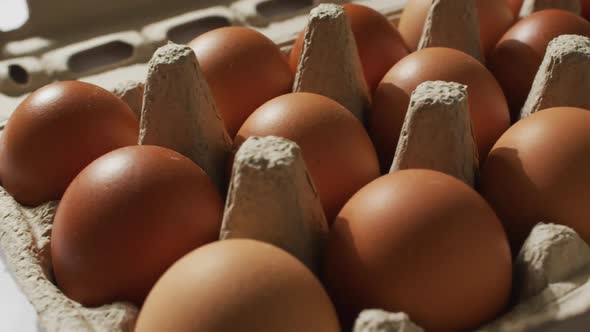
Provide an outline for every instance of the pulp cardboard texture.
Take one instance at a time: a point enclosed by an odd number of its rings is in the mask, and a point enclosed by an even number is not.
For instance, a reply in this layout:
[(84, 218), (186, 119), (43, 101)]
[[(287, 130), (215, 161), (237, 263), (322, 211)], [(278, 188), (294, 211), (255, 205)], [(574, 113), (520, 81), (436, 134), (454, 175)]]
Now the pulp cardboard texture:
[(144, 95), (140, 120), (139, 144), (162, 146), (177, 151), (192, 160), (204, 170), (215, 183), (221, 193), (225, 192), (225, 167), (231, 148), (232, 142), (226, 131), (222, 120), (217, 111), (211, 92), (197, 61), (195, 54), (189, 46), (170, 43), (157, 49), (149, 63), (149, 67), (144, 89)]
[(342, 7), (334, 4), (320, 4), (310, 12), (308, 23), (305, 30), (304, 40), (293, 88), (293, 92), (309, 92), (324, 95), (338, 102), (349, 110), (363, 123), (365, 118), (364, 114), (370, 106), (370, 100), (368, 88), (363, 75), (362, 67), (358, 53), (356, 43), (350, 25)]
[(422, 35), (417, 49), (422, 49), (428, 47), (448, 47), (460, 50), (470, 55), (481, 62), (483, 58), (480, 45), (479, 20), (476, 3), (474, 0), (461, 1), (451, 0), (433, 0), (426, 19)]
[[(411, 95), (410, 103), (407, 111), (390, 172), (413, 168), (425, 168), (439, 171), (453, 176), (473, 187), (479, 167), (477, 149), (473, 133), (468, 103), (467, 86), (453, 82), (433, 81), (428, 81), (418, 85)], [(442, 155), (440, 151), (446, 151)]]
[(248, 137), (237, 152), (232, 169), (232, 175), (219, 239), (242, 238), (250, 238), (274, 244), (295, 256), (319, 276), (322, 257), (322, 253), (329, 230), (317, 191), (306, 168), (300, 149), (294, 142), (274, 136), (262, 137)]
[(552, 8), (566, 10), (578, 14), (580, 13), (580, 1), (564, 0), (524, 0), (520, 12), (519, 17), (525, 17), (531, 14), (531, 13), (545, 9), (549, 9)]
[(569, 106), (590, 109), (590, 96), (587, 92), (590, 88), (590, 38), (576, 35), (561, 35), (550, 42), (548, 46), (542, 63), (539, 68), (526, 101), (520, 113), (520, 118), (526, 117), (540, 110), (554, 107)]
[[(307, 22), (307, 14), (313, 5), (322, 1), (302, 0), (268, 0), (212, 1), (168, 0), (163, 4), (158, 0), (95, 1), (91, 0), (65, 1), (28, 0), (31, 18), (21, 29), (0, 34), (0, 120), (5, 120), (26, 94), (51, 81), (65, 79), (78, 79), (96, 84), (113, 91), (130, 105), (136, 114), (151, 112), (158, 117), (159, 111), (151, 105), (143, 109), (143, 91), (150, 95), (150, 77), (157, 77), (157, 70), (148, 76), (148, 63), (157, 47), (164, 45), (169, 40), (182, 44), (205, 30), (230, 24), (250, 26), (264, 33), (286, 50)], [(515, 262), (515, 284), (517, 304), (496, 321), (482, 327), (478, 331), (588, 331), (590, 318), (590, 247), (567, 227), (540, 223), (533, 231)], [(37, 207), (24, 207), (15, 202), (10, 195), (0, 188), (0, 252), (20, 289), (36, 310), (40, 325), (47, 331), (132, 331), (138, 309), (127, 303), (115, 303), (96, 308), (86, 308), (64, 296), (52, 281), (52, 268), (49, 248), (52, 218), (58, 202), (50, 202)], [(252, 161), (277, 162), (272, 154), (260, 159), (255, 149), (279, 151), (287, 168), (283, 171), (295, 174), (294, 194), (310, 201), (308, 213), (315, 215), (318, 209), (313, 187), (304, 183), (305, 170), (299, 161), (296, 146), (272, 140), (253, 143), (250, 151), (241, 162), (245, 170)], [(404, 313), (390, 313), (374, 308), (361, 313), (355, 327), (355, 332), (423, 331)], [(234, 179), (232, 193), (225, 219), (227, 230), (246, 229), (231, 214), (231, 209), (249, 209), (247, 202), (238, 203), (241, 189), (249, 187), (246, 172), (240, 172), (241, 180)], [(405, 0), (369, 0), (361, 2), (379, 10), (394, 20), (404, 6)], [(321, 216), (315, 216), (318, 226), (310, 225), (310, 239), (323, 232)], [(191, 59), (179, 46), (177, 63), (191, 63)], [(199, 72), (186, 74), (184, 81), (199, 85)], [(192, 104), (203, 105), (203, 96), (197, 91)], [(178, 140), (184, 144), (191, 148), (190, 142)], [(281, 172), (275, 170), (277, 178), (282, 178)], [(254, 166), (253, 177), (259, 171)]]

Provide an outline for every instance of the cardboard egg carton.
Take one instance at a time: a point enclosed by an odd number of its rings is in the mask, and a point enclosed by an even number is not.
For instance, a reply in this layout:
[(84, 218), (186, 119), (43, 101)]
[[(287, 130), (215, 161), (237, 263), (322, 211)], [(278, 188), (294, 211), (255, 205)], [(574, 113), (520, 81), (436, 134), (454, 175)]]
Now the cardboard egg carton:
[[(202, 156), (187, 135), (173, 140), (155, 134), (154, 126), (187, 125), (173, 116), (162, 115), (157, 96), (174, 92), (174, 87), (161, 83), (157, 89), (153, 84), (158, 77), (156, 49), (171, 40), (181, 44), (208, 29), (231, 24), (249, 26), (267, 35), (287, 51), (295, 38), (306, 26), (310, 9), (319, 1), (270, 0), (209, 1), (169, 0), (163, 5), (157, 0), (129, 0), (107, 5), (97, 5), (95, 1), (81, 0), (73, 4), (64, 0), (57, 1), (29, 0), (31, 19), (21, 30), (0, 35), (0, 119), (5, 119), (28, 93), (53, 80), (78, 79), (105, 87), (125, 101), (142, 120), (142, 136), (139, 142), (168, 146), (192, 156), (193, 161)], [(316, 272), (318, 250), (326, 232), (325, 220), (320, 210), (318, 198), (296, 145), (277, 138), (252, 139), (236, 158), (220, 237), (247, 236), (273, 243), (292, 253)], [(539, 224), (532, 232), (514, 264), (517, 306), (479, 331), (586, 331), (590, 321), (590, 247), (569, 228), (556, 225)], [(20, 206), (4, 189), (0, 188), (0, 247), (20, 288), (36, 309), (40, 323), (46, 331), (132, 331), (138, 309), (129, 303), (114, 303), (95, 308), (87, 308), (69, 299), (54, 285), (49, 245), (52, 220), (58, 202), (51, 202), (32, 208)], [(453, 174), (471, 185), (477, 174), (477, 154), (474, 147), (464, 87), (443, 82), (427, 82), (411, 96), (415, 100), (404, 125), (408, 134), (400, 143), (392, 171), (409, 167), (427, 167)], [(326, 60), (319, 60), (313, 49), (303, 50), (302, 57), (314, 57), (299, 68), (294, 89), (298, 91), (314, 91), (326, 94), (356, 110), (354, 114), (362, 120), (367, 98), (366, 86), (358, 80), (359, 64), (355, 54), (356, 46), (350, 46), (350, 34), (338, 13), (328, 10), (327, 21), (310, 19), (310, 28), (336, 38), (323, 37), (331, 43), (308, 43), (342, 51), (340, 78), (347, 79), (319, 83), (313, 72), (326, 64)], [(360, 315), (355, 325), (355, 332), (423, 331), (408, 315), (368, 309)], [(290, 200), (279, 200), (285, 187), (275, 188), (271, 184), (260, 192), (275, 198), (279, 207), (275, 210), (257, 211), (252, 203), (240, 198), (256, 190), (259, 178), (270, 176), (288, 183), (292, 195), (299, 197), (299, 207)], [(447, 141), (438, 142), (442, 146), (463, 144), (449, 160), (427, 160), (414, 153), (445, 128), (454, 131)], [(196, 88), (195, 94), (178, 92), (177, 109), (192, 105), (207, 110), (207, 96), (200, 73), (177, 70), (186, 84)], [(406, 1), (374, 0), (361, 2), (379, 10), (395, 22)], [(288, 218), (291, 223), (304, 219), (310, 222), (299, 229), (297, 240), (272, 231)], [(181, 46), (160, 47), (159, 52), (176, 52), (175, 64), (191, 63), (190, 52)], [(209, 175), (219, 171), (220, 159), (207, 154), (206, 160), (198, 161)], [(239, 218), (244, 211), (264, 216), (265, 225), (245, 225)], [(208, 114), (192, 115), (195, 123), (211, 123), (213, 109)], [(224, 136), (203, 132), (201, 139), (210, 141)], [(291, 209), (301, 209), (301, 216), (285, 213)], [(273, 165), (263, 174), (258, 164)], [(222, 152), (229, 146), (220, 140), (217, 145)], [(154, 103), (143, 105), (144, 92)], [(540, 87), (547, 87), (546, 79), (538, 78)], [(578, 49), (580, 44), (563, 42)], [(431, 36), (429, 43), (441, 37)], [(73, 20), (63, 23), (63, 16)]]
[[(172, 0), (164, 2), (156, 0), (137, 0), (111, 1), (107, 4), (91, 0), (79, 0), (73, 4), (67, 0), (27, 0), (31, 18), (18, 30), (0, 33), (0, 118), (0, 122), (6, 120), (14, 109), (27, 94), (52, 81), (75, 79), (90, 82), (111, 90), (122, 81), (144, 81), (147, 69), (147, 63), (156, 48), (169, 40), (176, 43), (186, 43), (201, 33), (214, 28), (231, 25), (239, 25), (251, 27), (263, 33), (276, 42), (283, 50), (288, 51), (296, 36), (305, 26), (307, 13), (319, 0), (202, 0), (198, 1), (184, 0)], [(406, 0), (366, 0), (354, 2), (364, 3), (384, 13), (393, 19), (397, 18)]]

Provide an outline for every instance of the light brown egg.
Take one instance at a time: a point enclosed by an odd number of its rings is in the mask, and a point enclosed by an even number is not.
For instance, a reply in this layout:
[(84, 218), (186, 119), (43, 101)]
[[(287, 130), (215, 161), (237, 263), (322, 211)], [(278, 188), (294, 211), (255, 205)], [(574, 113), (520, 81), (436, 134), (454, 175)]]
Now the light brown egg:
[(162, 276), (150, 293), (140, 313), (136, 327), (136, 332), (157, 331), (173, 331), (178, 332), (201, 331), (247, 332), (270, 331), (294, 332), (311, 331), (334, 332), (340, 331), (337, 315), (329, 298), (320, 283), (310, 271), (298, 260), (284, 251), (272, 245), (252, 240), (235, 239), (221, 241), (202, 247), (190, 253), (177, 262)]
[(338, 103), (326, 97), (310, 93), (293, 93), (278, 97), (264, 104), (249, 117), (237, 134), (234, 144), (234, 151), (250, 136), (277, 136), (289, 139), (300, 146), (304, 160), (317, 189), (329, 224), (343, 205), (355, 192), (367, 183), (379, 176), (379, 166), (375, 150), (362, 124), (346, 109)]
[(547, 46), (551, 40), (563, 34), (574, 34), (590, 37), (590, 23), (583, 18), (567, 11), (551, 9), (553, 10), (543, 10), (532, 14), (522, 19), (506, 32), (495, 48), (488, 60), (488, 66), (502, 87), (505, 94), (514, 120), (516, 119), (527, 97), (538, 69), (543, 59)]
[[(369, 7), (356, 4), (343, 4), (346, 15), (348, 16), (352, 31), (354, 35), (359, 55), (363, 68), (365, 79), (371, 91), (375, 89), (385, 73), (397, 62), (409, 53), (408, 49), (403, 40), (399, 32), (385, 16), (379, 12)], [(291, 68), (295, 73), (297, 68), (302, 49), (304, 38), (304, 32), (301, 32), (298, 38), (295, 42), (292, 50), (290, 54), (290, 64)]]
[(343, 325), (347, 328), (362, 309), (379, 308), (387, 311), (408, 313), (410, 319), (428, 331), (469, 331), (493, 319), (504, 309), (510, 295), (512, 275), (510, 248), (500, 222), (485, 200), (463, 182), (442, 173), (426, 170), (404, 170), (383, 176), (364, 187), (349, 200), (339, 214), (331, 230), (325, 255), (324, 268), (325, 284), (336, 305)]
[[(477, 0), (477, 8), (480, 22), (479, 26), (480, 30), (480, 40), (482, 49), (486, 57), (490, 54), (496, 43), (509, 28), (514, 23), (515, 17), (511, 9), (505, 1), (499, 0)], [(411, 50), (417, 49), (432, 0), (411, 0), (407, 2), (399, 22), (399, 30), (406, 43)]]
[(219, 112), (225, 124), (232, 139), (242, 124), (251, 113), (268, 100), (291, 91), (294, 78), (286, 58), (275, 44), (265, 36), (255, 30), (243, 27), (225, 27), (210, 31), (199, 36), (188, 44), (194, 51), (203, 72), (210, 87)]
[(576, 108), (561, 107), (543, 110), (516, 123), (499, 139), (490, 153), (481, 173), (480, 191), (496, 211), (503, 223), (511, 242), (513, 251), (517, 252), (535, 224), (541, 222), (563, 224), (571, 227), (578, 232), (583, 239), (590, 243), (590, 204), (590, 179), (588, 172), (590, 165), (590, 111)]
[(68, 297), (87, 306), (97, 306), (117, 301), (131, 301), (139, 306), (158, 278), (178, 259), (195, 248), (218, 239), (223, 209), (223, 201), (212, 181), (197, 165), (187, 158), (171, 150), (155, 146), (134, 146), (116, 150), (101, 157), (84, 169), (74, 180), (65, 193), (56, 211), (51, 237), (51, 253), (56, 283)]
[(54, 83), (41, 88), (30, 95), (20, 104), (10, 118), (4, 131), (2, 146), (0, 150), (0, 166), (3, 186), (19, 203), (34, 206), (52, 200), (58, 200), (74, 177), (87, 165), (95, 159), (108, 152), (121, 147), (136, 144), (138, 139), (139, 125), (137, 118), (126, 104), (108, 91), (92, 84), (75, 81), (67, 81)]
[(368, 115), (368, 129), (378, 153), (383, 173), (387, 172), (392, 162), (412, 91), (422, 82), (439, 80), (464, 84), (468, 86), (468, 102), (476, 141), (481, 162), (483, 161), (491, 148), (496, 141), (509, 126), (510, 122), (509, 113), (505, 98), (499, 85), (490, 72), (480, 63), (469, 55), (453, 49), (443, 48), (426, 48), (409, 55), (396, 64), (385, 76), (374, 94), (372, 111)]

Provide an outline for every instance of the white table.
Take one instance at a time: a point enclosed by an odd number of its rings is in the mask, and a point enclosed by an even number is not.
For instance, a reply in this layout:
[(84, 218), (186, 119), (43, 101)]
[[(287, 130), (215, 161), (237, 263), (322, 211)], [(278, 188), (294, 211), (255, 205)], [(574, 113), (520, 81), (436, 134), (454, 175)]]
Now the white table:
[(33, 307), (27, 299), (17, 286), (11, 274), (6, 267), (3, 253), (0, 250), (0, 331), (13, 332), (39, 332), (43, 330), (38, 327), (37, 315)]
[[(12, 276), (6, 267), (3, 254), (0, 250), (0, 331), (14, 332), (34, 332), (41, 331), (38, 327), (36, 312), (26, 298), (18, 288)], [(28, 19), (28, 12), (25, 0), (0, 0), (0, 31), (4, 31), (11, 30), (20, 26)]]

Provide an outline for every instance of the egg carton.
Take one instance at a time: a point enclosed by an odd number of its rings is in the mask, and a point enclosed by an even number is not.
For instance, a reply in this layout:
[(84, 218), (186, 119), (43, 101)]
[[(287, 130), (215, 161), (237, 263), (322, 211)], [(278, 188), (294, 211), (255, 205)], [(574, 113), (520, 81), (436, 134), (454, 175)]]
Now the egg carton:
[[(0, 103), (4, 119), (28, 93), (52, 80), (78, 79), (99, 85), (111, 90), (129, 105), (139, 117), (146, 110), (142, 102), (144, 93), (157, 93), (156, 89), (149, 90), (148, 62), (156, 49), (170, 39), (181, 43), (192, 39), (198, 32), (224, 25), (244, 25), (259, 30), (277, 42), (287, 52), (294, 39), (308, 22), (307, 14), (315, 3), (311, 1), (264, 0), (204, 2), (169, 0), (164, 7), (155, 0), (131, 0), (98, 6), (91, 0), (80, 1), (75, 5), (61, 1), (28, 0), (32, 18), (21, 30), (0, 36), (4, 42), (0, 54)], [(477, 331), (586, 331), (590, 321), (590, 247), (569, 227), (540, 223), (534, 229), (514, 263), (516, 304), (504, 316)], [(58, 202), (50, 202), (37, 207), (25, 207), (17, 203), (4, 189), (0, 188), (0, 247), (19, 286), (37, 311), (41, 325), (48, 331), (132, 331), (138, 309), (129, 303), (116, 303), (94, 308), (87, 308), (67, 298), (54, 284), (49, 246), (52, 219)], [(361, 80), (359, 65), (352, 54), (355, 49), (345, 49), (337, 40), (351, 39), (349, 30), (346, 38), (327, 39), (325, 43), (317, 42), (315, 48), (342, 47), (343, 55), (340, 65), (351, 70), (341, 70), (331, 82), (297, 73), (295, 91), (315, 91), (319, 90), (344, 104), (360, 117), (369, 97)], [(355, 332), (423, 331), (406, 314), (368, 310), (361, 313), (354, 327)], [(467, 153), (451, 159), (464, 161), (456, 165), (426, 165), (431, 168), (442, 169), (471, 184), (476, 174), (475, 156), (469, 153), (469, 127), (464, 120), (456, 129)], [(320, 224), (322, 217), (318, 215), (317, 198), (308, 183), (309, 177), (294, 170), (297, 191), (307, 204), (313, 220)], [(237, 194), (240, 190), (249, 193), (248, 181), (240, 187), (229, 187), (233, 205), (226, 207), (222, 237), (229, 237), (232, 231), (231, 215), (252, 207), (240, 206)], [(361, 2), (379, 10), (395, 22), (406, 1), (376, 0)], [(412, 142), (408, 141), (394, 164), (399, 169), (424, 162), (411, 157)], [(73, 33), (66, 38), (57, 38), (63, 30), (83, 23), (85, 27), (94, 22), (103, 23), (96, 30)], [(342, 21), (335, 20), (329, 25), (315, 24), (313, 28), (329, 30), (338, 35), (343, 35)], [(138, 8), (145, 10), (144, 16), (134, 12), (133, 18), (123, 22), (111, 13), (134, 11)], [(302, 235), (317, 247), (317, 232), (323, 232), (321, 227), (312, 227)], [(420, 121), (403, 124), (416, 137), (429, 131), (420, 130)], [(313, 255), (295, 254), (313, 270), (317, 263)], [(60, 29), (53, 24), (68, 16), (76, 18)], [(307, 66), (323, 66), (328, 64), (312, 57)], [(123, 57), (97, 56), (103, 52), (109, 55), (127, 54)], [(63, 9), (62, 13), (45, 16), (45, 12), (55, 13), (57, 8)], [(45, 37), (33, 37), (46, 30)], [(97, 20), (110, 15), (112, 20)], [(459, 99), (456, 107), (463, 107)], [(546, 86), (546, 81), (535, 85)], [(454, 121), (462, 117), (449, 117)], [(265, 237), (257, 233), (256, 238)], [(190, 84), (200, 84), (197, 80)]]
[[(147, 69), (147, 63), (155, 50), (169, 40), (178, 43), (186, 43), (202, 32), (215, 28), (231, 25), (248, 26), (261, 32), (273, 40), (286, 52), (306, 23), (306, 14), (320, 0), (198, 0), (171, 0), (164, 3), (157, 0), (133, 0), (100, 2), (92, 0), (80, 0), (73, 4), (67, 0), (27, 0), (31, 18), (18, 30), (0, 33), (0, 122), (6, 120), (17, 105), (32, 91), (52, 81), (75, 79), (95, 84), (112, 91), (120, 81), (144, 81)], [(364, 0), (355, 2), (362, 3), (374, 8), (395, 19), (406, 0)]]

